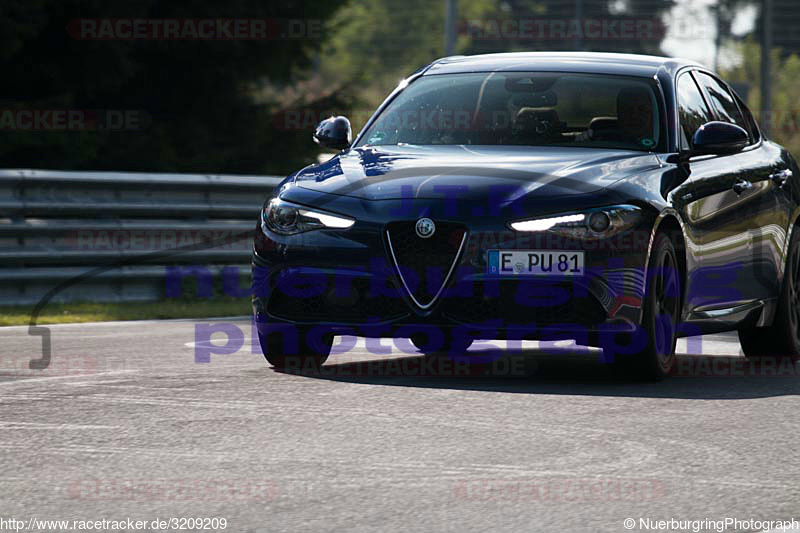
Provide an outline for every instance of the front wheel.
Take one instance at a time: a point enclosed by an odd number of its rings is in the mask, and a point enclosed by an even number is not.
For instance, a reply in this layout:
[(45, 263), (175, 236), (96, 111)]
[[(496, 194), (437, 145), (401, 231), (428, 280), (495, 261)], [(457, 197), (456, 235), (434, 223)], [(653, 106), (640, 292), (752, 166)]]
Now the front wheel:
[(782, 290), (778, 303), (777, 311), (773, 324), (768, 327), (760, 328), (749, 325), (740, 327), (738, 331), (741, 346), (744, 353), (749, 359), (787, 359), (795, 362), (800, 356), (800, 228), (795, 227), (793, 233), (788, 252)]
[(326, 334), (319, 338), (309, 335), (309, 329), (298, 329), (296, 343), (294, 337), (279, 331), (263, 334), (259, 332), (258, 335), (263, 354), (268, 363), (277, 369), (304, 370), (317, 370), (327, 359), (330, 353), (334, 337), (330, 334)]
[(631, 372), (638, 378), (649, 380), (660, 380), (669, 375), (677, 361), (675, 351), (677, 339), (676, 330), (680, 315), (682, 296), (682, 278), (674, 245), (668, 234), (660, 233), (655, 237), (648, 265), (646, 287), (641, 328), (643, 348), (635, 353), (615, 355), (615, 363), (626, 371)]

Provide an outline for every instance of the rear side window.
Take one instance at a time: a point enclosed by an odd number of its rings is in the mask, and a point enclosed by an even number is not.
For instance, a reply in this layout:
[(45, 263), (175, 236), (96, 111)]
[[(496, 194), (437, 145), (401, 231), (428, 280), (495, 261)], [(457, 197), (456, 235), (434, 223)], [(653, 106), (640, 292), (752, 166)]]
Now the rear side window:
[(689, 73), (684, 73), (678, 78), (677, 87), (677, 95), (679, 116), (681, 135), (683, 142), (683, 146), (691, 148), (691, 141), (694, 134), (700, 126), (712, 120), (711, 115), (700, 90), (693, 78)]
[(709, 103), (711, 107), (720, 120), (738, 125), (744, 129), (749, 130), (748, 125), (743, 116), (730, 91), (718, 80), (704, 73), (695, 73), (698, 82), (705, 90), (709, 98)]

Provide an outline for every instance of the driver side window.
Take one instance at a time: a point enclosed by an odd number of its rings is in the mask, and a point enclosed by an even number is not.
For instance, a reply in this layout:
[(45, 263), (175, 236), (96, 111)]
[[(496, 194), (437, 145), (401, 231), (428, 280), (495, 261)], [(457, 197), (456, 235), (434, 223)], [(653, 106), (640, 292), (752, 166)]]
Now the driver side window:
[(687, 72), (680, 75), (676, 86), (677, 92), (678, 115), (680, 126), (681, 149), (692, 149), (691, 142), (694, 134), (700, 126), (712, 120), (711, 115), (702, 94), (691, 73)]

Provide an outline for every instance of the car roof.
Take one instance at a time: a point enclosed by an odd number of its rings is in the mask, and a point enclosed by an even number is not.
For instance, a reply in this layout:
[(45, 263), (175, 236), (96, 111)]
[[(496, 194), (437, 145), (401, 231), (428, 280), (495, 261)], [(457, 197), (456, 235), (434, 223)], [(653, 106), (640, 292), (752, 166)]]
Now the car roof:
[(672, 75), (685, 66), (704, 67), (700, 64), (690, 60), (660, 56), (614, 53), (582, 52), (512, 52), (465, 56), (453, 56), (440, 59), (431, 64), (425, 71), (423, 75), (502, 71), (542, 71), (565, 72), (601, 73), (652, 77), (662, 68)]

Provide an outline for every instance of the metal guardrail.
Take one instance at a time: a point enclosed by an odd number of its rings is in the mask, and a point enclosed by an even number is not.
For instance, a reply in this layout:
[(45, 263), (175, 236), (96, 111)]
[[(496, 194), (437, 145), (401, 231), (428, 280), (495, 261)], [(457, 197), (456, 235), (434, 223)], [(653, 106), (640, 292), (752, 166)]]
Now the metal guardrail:
[[(265, 198), (283, 178), (272, 176), (208, 175), (102, 172), (74, 172), (12, 169), (0, 171), (0, 305), (33, 304), (60, 283), (104, 266), (108, 267), (53, 296), (52, 301), (122, 301), (157, 300), (164, 296), (166, 271), (171, 266), (196, 266), (207, 269), (213, 276), (219, 276), (224, 266), (238, 267), (241, 276), (249, 276), (250, 239), (228, 242), (230, 236), (254, 231), (259, 210)], [(215, 245), (200, 245), (214, 240)]]

